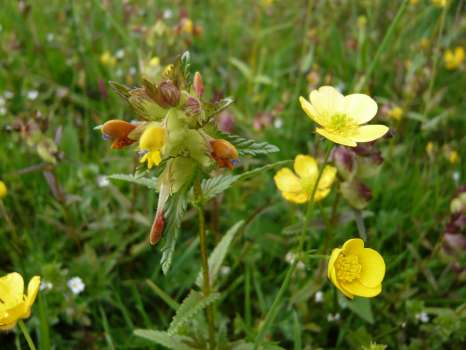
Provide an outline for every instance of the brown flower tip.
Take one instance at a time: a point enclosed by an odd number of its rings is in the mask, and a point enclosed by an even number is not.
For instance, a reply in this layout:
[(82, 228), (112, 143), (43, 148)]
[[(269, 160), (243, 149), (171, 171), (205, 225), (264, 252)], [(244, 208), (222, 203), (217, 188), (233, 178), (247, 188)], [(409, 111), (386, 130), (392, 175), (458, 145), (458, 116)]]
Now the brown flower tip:
[(165, 222), (163, 211), (159, 211), (161, 212), (157, 212), (150, 232), (149, 240), (151, 245), (154, 245), (158, 243), (158, 242), (161, 238), (164, 230)]
[(120, 149), (131, 144), (136, 141), (130, 139), (128, 136), (137, 126), (122, 120), (110, 120), (103, 124), (101, 129), (104, 139), (112, 141), (111, 147), (114, 149)]
[(236, 166), (239, 161), (239, 156), (237, 151), (235, 147), (229, 142), (225, 140), (221, 139), (217, 139), (210, 142), (211, 150), (211, 154), (214, 159), (221, 168), (225, 167), (231, 170)]

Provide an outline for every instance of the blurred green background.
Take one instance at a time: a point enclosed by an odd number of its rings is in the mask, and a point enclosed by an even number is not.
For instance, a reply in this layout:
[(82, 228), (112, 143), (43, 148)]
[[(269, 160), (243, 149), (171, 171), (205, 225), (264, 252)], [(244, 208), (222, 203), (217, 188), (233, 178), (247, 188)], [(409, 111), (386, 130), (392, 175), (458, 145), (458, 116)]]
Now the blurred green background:
[[(137, 162), (133, 150), (113, 151), (93, 127), (111, 118), (134, 119), (131, 109), (109, 88), (109, 79), (131, 86), (141, 85), (141, 76), (173, 61), (178, 54), (190, 50), (193, 70), (201, 71), (208, 96), (233, 96), (235, 104), (217, 117), (223, 130), (277, 145), (282, 150), (269, 156), (245, 159), (235, 172), (279, 160), (292, 159), (297, 153), (321, 154), (312, 123), (299, 108), (298, 97), (321, 85), (333, 85), (348, 95), (371, 69), (363, 89), (379, 103), (378, 121), (391, 127), (392, 137), (377, 142), (385, 160), (380, 174), (368, 181), (374, 198), (362, 213), (371, 246), (382, 253), (388, 266), (382, 295), (361, 306), (347, 305), (326, 280), (320, 260), (307, 260), (296, 274), (269, 338), (278, 347), (269, 349), (369, 348), (370, 343), (385, 344), (394, 349), (460, 349), (465, 344), (466, 320), (465, 208), (455, 217), (449, 206), (465, 178), (466, 83), (464, 57), (466, 26), (464, 1), (351, 1), (265, 1), (122, 1), (2, 0), (0, 6), (0, 178), (8, 187), (0, 219), (0, 273), (19, 271), (28, 279), (38, 273), (44, 282), (28, 326), (39, 349), (161, 349), (131, 334), (134, 328), (166, 329), (174, 314), (163, 295), (180, 302), (192, 286), (200, 268), (195, 213), (189, 210), (182, 226), (174, 263), (166, 277), (159, 266), (160, 252), (146, 241), (156, 202), (156, 194), (134, 185), (105, 178), (112, 173), (132, 173)], [(223, 292), (216, 314), (221, 349), (251, 349), (226, 342), (253, 339), (283, 279), (297, 238), (295, 226), (302, 217), (302, 208), (285, 202), (276, 190), (269, 172), (234, 186), (208, 205), (209, 248), (239, 219), (251, 219), (247, 228), (234, 242), (223, 267), (219, 289)], [(349, 205), (340, 203), (341, 216), (349, 218), (331, 230), (330, 247), (336, 247), (358, 232)], [(335, 192), (323, 203), (314, 220), (310, 245), (319, 250), (323, 246), (322, 221), (335, 199)], [(0, 333), (1, 349), (27, 348), (19, 331)], [(459, 244), (446, 248), (445, 234), (452, 231)], [(399, 22), (390, 27), (398, 12)]]

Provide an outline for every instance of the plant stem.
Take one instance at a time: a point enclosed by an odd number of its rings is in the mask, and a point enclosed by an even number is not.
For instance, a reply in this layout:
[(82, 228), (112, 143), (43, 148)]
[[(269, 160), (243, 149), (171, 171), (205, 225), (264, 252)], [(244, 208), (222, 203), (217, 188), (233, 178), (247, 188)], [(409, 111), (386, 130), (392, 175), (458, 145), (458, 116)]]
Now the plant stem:
[(266, 315), (264, 322), (257, 336), (256, 336), (254, 349), (257, 349), (258, 346), (262, 341), (266, 333), (271, 326), (281, 305), (283, 298), (291, 280), (293, 274), (303, 252), (306, 233), (306, 229), (309, 225), (310, 218), (311, 218), (314, 206), (314, 198), (318, 188), (318, 184), (322, 176), (325, 167), (329, 160), (332, 148), (333, 148), (331, 143), (327, 150), (324, 163), (319, 171), (317, 179), (313, 187), (306, 211), (301, 234), (300, 237), (298, 250), (299, 252), (297, 257), (296, 257), (288, 270), (286, 275), (273, 302), (271, 307)]
[[(205, 224), (204, 207), (201, 183), (199, 176), (195, 182), (194, 186), (194, 190), (196, 198), (196, 203), (198, 212), (199, 228), (199, 236), (201, 256), (202, 263), (203, 277), (203, 292), (205, 297), (208, 297), (210, 294), (210, 281), (208, 259), (206, 239)], [(213, 310), (213, 306), (209, 305), (206, 310), (208, 323), (208, 328), (210, 348), (211, 350), (215, 349), (214, 323)]]
[(381, 44), (378, 48), (373, 59), (365, 72), (363, 76), (356, 86), (355, 89), (356, 92), (361, 91), (370, 77), (376, 66), (382, 53), (388, 45), (389, 40), (394, 35), (394, 30), (401, 18), (407, 5), (408, 0), (404, 0), (400, 6), (383, 39)]
[(21, 330), (25, 338), (30, 350), (37, 350), (32, 339), (26, 326), (22, 320), (19, 320), (18, 323), (19, 327)]

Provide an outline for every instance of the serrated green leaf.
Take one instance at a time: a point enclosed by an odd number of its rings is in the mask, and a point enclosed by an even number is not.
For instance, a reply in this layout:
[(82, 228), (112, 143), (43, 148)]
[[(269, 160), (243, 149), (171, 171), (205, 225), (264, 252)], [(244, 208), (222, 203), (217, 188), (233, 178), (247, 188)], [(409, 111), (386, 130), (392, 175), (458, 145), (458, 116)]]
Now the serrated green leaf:
[(161, 264), (163, 273), (167, 274), (171, 264), (181, 223), (182, 219), (187, 207), (187, 203), (186, 193), (183, 191), (179, 191), (170, 197), (168, 201), (166, 215), (165, 213), (166, 223), (163, 235), (162, 245), (161, 249), (162, 253)]
[[(214, 249), (210, 255), (208, 259), (209, 271), (210, 285), (214, 285), (217, 276), (221, 266), (228, 252), (230, 245), (239, 229), (243, 226), (245, 220), (241, 220), (231, 227), (223, 237)], [(197, 277), (196, 281), (196, 285), (200, 287), (203, 285), (203, 278), (202, 271), (200, 271)]]
[(191, 320), (201, 311), (209, 305), (214, 302), (220, 298), (220, 293), (213, 293), (208, 296), (204, 296), (202, 293), (192, 290), (191, 290), (178, 309), (167, 331), (167, 334), (174, 335), (178, 332), (181, 327)]
[(108, 176), (109, 179), (120, 180), (129, 182), (133, 183), (147, 187), (151, 189), (157, 190), (157, 185), (156, 187), (157, 179), (158, 178), (153, 177), (149, 178), (145, 177), (137, 177), (133, 175), (127, 174), (113, 174)]
[(169, 349), (178, 350), (192, 350), (195, 349), (185, 344), (186, 343), (182, 342), (190, 339), (186, 337), (178, 336), (171, 335), (166, 332), (159, 331), (153, 330), (140, 329), (136, 329), (133, 333), (137, 336), (153, 342), (160, 345), (164, 346)]
[(228, 97), (213, 103), (209, 103), (207, 102), (203, 103), (203, 108), (205, 112), (205, 120), (209, 120), (209, 119), (222, 111), (230, 106), (234, 101), (232, 98)]
[(225, 133), (222, 133), (222, 136), (234, 145), (237, 149), (240, 156), (249, 155), (254, 156), (260, 154), (265, 154), (277, 152), (280, 150), (277, 146), (270, 144), (266, 142), (259, 142), (251, 139), (247, 139), (237, 135)]

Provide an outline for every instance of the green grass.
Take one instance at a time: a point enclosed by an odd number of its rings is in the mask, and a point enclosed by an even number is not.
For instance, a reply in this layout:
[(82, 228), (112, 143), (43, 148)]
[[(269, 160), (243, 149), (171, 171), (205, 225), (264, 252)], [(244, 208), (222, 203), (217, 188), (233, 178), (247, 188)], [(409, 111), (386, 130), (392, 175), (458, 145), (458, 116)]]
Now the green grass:
[[(134, 329), (167, 330), (178, 306), (194, 287), (201, 265), (195, 208), (186, 211), (172, 266), (167, 276), (162, 273), (159, 247), (149, 247), (147, 239), (158, 196), (142, 186), (114, 180), (104, 188), (98, 185), (99, 176), (133, 173), (136, 162), (133, 150), (113, 151), (93, 128), (111, 118), (133, 119), (135, 113), (110, 89), (109, 80), (133, 86), (140, 85), (140, 64), (157, 55), (164, 65), (186, 50), (191, 52), (193, 70), (201, 71), (208, 96), (218, 93), (233, 97), (234, 134), (278, 145), (280, 153), (243, 159), (237, 173), (306, 153), (323, 158), (324, 145), (314, 132), (314, 125), (299, 107), (298, 96), (307, 96), (311, 88), (306, 77), (311, 70), (319, 78), (315, 86), (334, 85), (348, 94), (360, 89), (374, 97), (379, 105), (378, 122), (389, 125), (395, 136), (376, 142), (385, 159), (381, 172), (367, 181), (374, 195), (363, 215), (369, 246), (382, 253), (388, 266), (382, 294), (368, 302), (348, 303), (327, 279), (321, 256), (359, 233), (351, 207), (342, 199), (337, 210), (346, 221), (325, 225), (337, 195), (337, 188), (315, 208), (306, 237), (305, 268), (295, 271), (279, 305), (277, 317), (265, 331), (266, 349), (357, 349), (375, 342), (396, 349), (462, 349), (466, 327), (465, 250), (447, 255), (442, 246), (452, 198), (465, 179), (466, 82), (465, 63), (456, 70), (446, 70), (442, 56), (447, 49), (466, 45), (466, 21), (463, 1), (449, 1), (445, 11), (424, 0), (415, 5), (407, 0), (395, 23), (394, 19), (403, 1), (276, 1), (268, 8), (259, 1), (187, 1), (175, 6), (173, 1), (44, 1), (18, 2), (7, 0), (0, 2), (0, 97), (10, 90), (14, 97), (5, 99), (5, 114), (0, 116), (0, 178), (8, 185), (9, 195), (2, 201), (13, 226), (0, 216), (0, 275), (18, 270), (27, 279), (37, 274), (54, 286), (41, 292), (27, 325), (38, 349), (163, 349), (133, 334)], [(283, 201), (273, 182), (273, 170), (234, 184), (224, 195), (206, 203), (209, 252), (234, 223), (244, 219), (247, 223), (229, 247), (224, 265), (230, 269), (218, 277), (220, 300), (214, 303), (216, 334), (220, 349), (253, 349), (252, 345), (239, 345), (240, 340), (253, 344), (290, 266), (284, 257), (297, 246), (305, 208)], [(154, 34), (161, 23), (173, 29), (179, 21), (181, 9), (203, 30), (201, 35)], [(0, 334), (1, 349), (27, 349), (27, 345), (19, 330)], [(271, 124), (258, 131), (253, 126), (254, 118), (265, 111), (284, 123), (280, 128)], [(87, 286), (82, 294), (72, 295), (66, 281), (78, 275)], [(100, 56), (106, 50), (116, 56), (119, 49), (124, 52), (113, 67), (101, 63)], [(203, 319), (183, 333), (195, 332), (198, 341), (208, 333)], [(404, 116), (399, 122), (386, 115), (387, 107), (402, 106)], [(456, 150), (461, 158), (453, 165), (448, 159), (448, 150)], [(51, 152), (57, 161), (53, 166), (43, 161)], [(422, 322), (415, 316), (427, 311), (430, 321)], [(425, 151), (428, 141), (436, 145), (432, 156)], [(315, 292), (323, 291), (323, 302), (315, 302)], [(166, 9), (171, 9), (171, 18), (162, 18)], [(27, 96), (33, 90), (39, 93), (34, 100)], [(328, 322), (328, 316), (337, 314), (340, 319)], [(40, 127), (34, 135), (24, 131)], [(53, 139), (60, 139), (54, 151)], [(461, 274), (452, 265), (461, 266)]]

